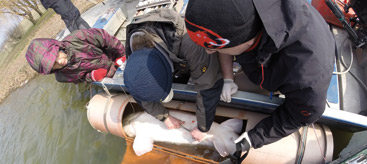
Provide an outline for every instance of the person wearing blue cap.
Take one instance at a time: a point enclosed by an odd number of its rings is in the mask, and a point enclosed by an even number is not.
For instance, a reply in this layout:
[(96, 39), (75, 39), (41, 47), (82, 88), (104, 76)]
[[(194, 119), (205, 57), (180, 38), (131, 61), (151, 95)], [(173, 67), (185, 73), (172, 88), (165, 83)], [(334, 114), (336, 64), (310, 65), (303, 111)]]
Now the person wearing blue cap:
[(219, 101), (223, 86), (223, 79), (220, 70), (218, 58), (216, 54), (208, 55), (204, 48), (197, 45), (190, 39), (186, 32), (184, 21), (177, 12), (170, 9), (157, 9), (146, 14), (133, 21), (127, 28), (126, 54), (128, 58), (124, 73), (124, 83), (130, 94), (145, 110), (149, 114), (164, 122), (168, 129), (180, 128), (183, 122), (177, 118), (170, 116), (168, 110), (161, 104), (168, 101), (173, 98), (172, 83), (178, 81), (187, 81), (189, 77), (191, 82), (195, 84), (195, 88), (198, 92), (196, 99), (196, 107), (197, 127), (193, 129), (191, 133), (194, 138), (199, 141), (203, 139), (213, 123), (216, 107)]

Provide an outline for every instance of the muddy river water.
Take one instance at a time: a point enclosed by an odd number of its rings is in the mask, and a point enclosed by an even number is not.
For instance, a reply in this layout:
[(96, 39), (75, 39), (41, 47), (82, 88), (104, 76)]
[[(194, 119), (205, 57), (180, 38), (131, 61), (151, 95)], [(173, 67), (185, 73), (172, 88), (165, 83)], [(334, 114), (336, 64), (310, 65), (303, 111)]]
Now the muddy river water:
[[(0, 164), (21, 163), (120, 163), (123, 157), (125, 150), (125, 141), (121, 138), (108, 134), (101, 133), (92, 128), (87, 119), (87, 109), (84, 107), (90, 98), (90, 89), (88, 84), (67, 84), (57, 83), (54, 79), (54, 75), (48, 76), (39, 76), (15, 91), (0, 105)], [(98, 88), (92, 88), (92, 94), (103, 91)]]

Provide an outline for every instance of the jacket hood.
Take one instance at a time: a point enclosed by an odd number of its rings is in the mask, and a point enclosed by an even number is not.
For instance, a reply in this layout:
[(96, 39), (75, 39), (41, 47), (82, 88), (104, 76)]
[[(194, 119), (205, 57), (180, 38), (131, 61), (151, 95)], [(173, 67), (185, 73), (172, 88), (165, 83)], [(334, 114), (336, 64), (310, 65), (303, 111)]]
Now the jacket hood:
[(48, 39), (41, 38), (37, 39), (34, 39), (30, 44), (26, 53), (26, 58), (31, 67), (36, 71), (41, 74), (50, 74), (53, 66), (58, 55), (59, 49), (61, 44), (59, 41), (52, 39)]

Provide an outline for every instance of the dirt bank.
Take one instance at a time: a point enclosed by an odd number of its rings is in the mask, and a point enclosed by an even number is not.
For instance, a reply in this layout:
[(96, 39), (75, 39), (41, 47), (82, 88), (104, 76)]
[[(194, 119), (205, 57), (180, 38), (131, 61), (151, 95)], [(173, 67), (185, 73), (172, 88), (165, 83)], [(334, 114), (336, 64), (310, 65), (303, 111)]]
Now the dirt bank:
[[(26, 83), (30, 80), (38, 75), (28, 64), (25, 58), (25, 54), (27, 47), (26, 45), (23, 49), (15, 53), (19, 53), (16, 58), (9, 63), (7, 67), (1, 67), (0, 74), (0, 103), (14, 90), (20, 87)], [(53, 14), (50, 19), (45, 20), (47, 21), (42, 22), (40, 28), (36, 29), (35, 32), (25, 39), (25, 44), (29, 45), (30, 41), (36, 38), (55, 38), (57, 34), (61, 31), (66, 28), (64, 23), (61, 18), (58, 14)], [(73, 0), (74, 5), (79, 9), (81, 13), (85, 11), (96, 4), (90, 2), (96, 2), (98, 3), (104, 0), (95, 0), (91, 1), (81, 0)]]

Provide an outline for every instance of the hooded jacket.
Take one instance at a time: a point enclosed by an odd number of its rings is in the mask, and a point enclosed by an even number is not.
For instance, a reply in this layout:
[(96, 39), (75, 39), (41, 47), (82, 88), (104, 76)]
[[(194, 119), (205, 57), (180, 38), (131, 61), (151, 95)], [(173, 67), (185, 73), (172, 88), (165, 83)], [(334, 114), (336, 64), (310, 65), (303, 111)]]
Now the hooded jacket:
[(318, 11), (305, 1), (301, 0), (254, 0), (253, 3), (259, 15), (264, 28), (260, 42), (256, 49), (237, 56), (237, 62), (240, 63), (244, 71), (251, 81), (270, 91), (279, 91), (285, 95), (285, 101), (269, 117), (262, 120), (252, 129), (248, 133), (254, 148), (258, 148), (262, 146), (276, 141), (287, 135), (291, 134), (303, 126), (306, 126), (318, 120), (325, 109), (327, 91), (333, 71), (335, 59), (335, 41), (325, 21), (318, 12)]
[[(113, 63), (114, 60), (125, 55), (125, 49), (122, 43), (116, 38), (108, 34), (105, 30), (92, 28), (92, 29), (77, 30), (65, 37), (61, 42), (53, 39), (34, 39), (29, 46), (26, 54), (26, 58), (31, 67), (36, 71), (42, 74), (49, 74), (54, 73), (57, 81), (62, 82), (70, 82), (74, 83), (87, 82), (92, 82), (91, 73), (92, 71), (100, 68), (104, 68), (108, 70), (107, 77), (112, 77), (116, 69)], [(60, 69), (53, 71), (51, 70), (59, 51), (63, 51), (67, 56), (68, 62), (66, 66)]]

